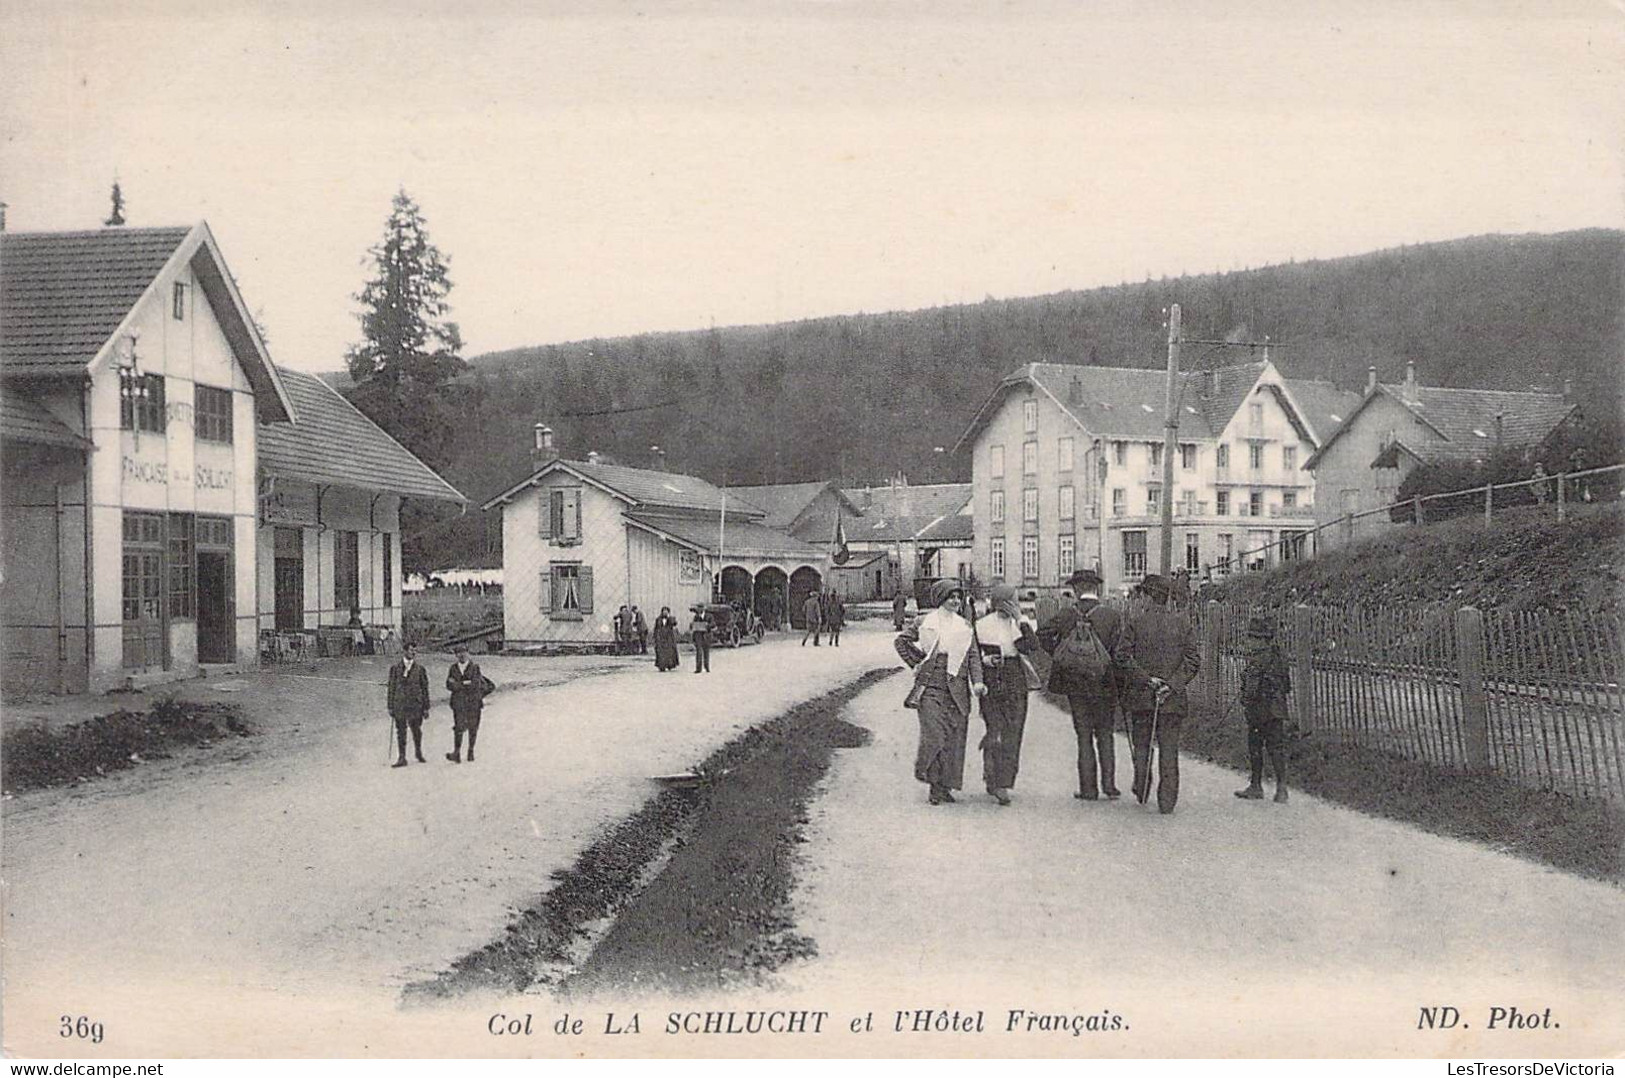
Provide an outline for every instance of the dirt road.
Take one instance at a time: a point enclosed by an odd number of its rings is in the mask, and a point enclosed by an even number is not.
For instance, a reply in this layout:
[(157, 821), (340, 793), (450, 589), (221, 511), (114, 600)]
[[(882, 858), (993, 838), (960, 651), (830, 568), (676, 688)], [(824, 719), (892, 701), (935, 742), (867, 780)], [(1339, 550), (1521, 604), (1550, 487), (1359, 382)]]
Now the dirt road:
[[(381, 701), (366, 717), (336, 724), (289, 714), (301, 735), (278, 742), (286, 752), (256, 751), (203, 768), (176, 764), (81, 797), (48, 790), (7, 801), (4, 818), (6, 1032), (8, 1044), (68, 1050), (50, 1039), (64, 1010), (96, 1012), (134, 1037), (151, 1027), (150, 1007), (172, 1014), (223, 1000), (256, 1000), (253, 1029), (288, 1052), (287, 1024), (317, 1025), (312, 1000), (347, 1008), (363, 997), (387, 1015), (402, 984), (426, 976), (500, 935), (509, 918), (609, 824), (637, 808), (654, 791), (649, 775), (683, 770), (742, 729), (885, 662), (887, 636), (853, 633), (851, 646), (800, 649), (788, 635), (762, 646), (715, 652), (712, 674), (656, 673), (650, 660), (623, 671), (494, 695), (487, 704), (476, 765), (448, 763), (450, 714), (438, 706), (427, 727), (426, 764), (390, 769)], [(204, 1050), (250, 1034), (198, 1026), (151, 1041), (126, 1040), (114, 1055)], [(264, 1014), (267, 1000), (299, 1004), (278, 1022)], [(356, 690), (334, 682), (335, 700)]]
[[(1294, 793), (1290, 805), (1236, 800), (1237, 774), (1185, 758), (1179, 811), (1167, 818), (1132, 801), (1076, 802), (1075, 741), (1067, 715), (1034, 696), (1014, 806), (999, 809), (982, 793), (980, 757), (973, 751), (960, 804), (931, 808), (911, 776), (914, 717), (898, 706), (907, 684), (897, 677), (857, 698), (846, 717), (874, 732), (871, 746), (841, 752), (813, 813), (798, 893), (800, 930), (817, 940), (819, 956), (787, 977), (810, 999), (853, 990), (890, 1008), (984, 1007), (1003, 1029), (1010, 1009), (1121, 1017), (1128, 1029), (1090, 1033), (1081, 1045), (1067, 1032), (1037, 1036), (1053, 1052), (1149, 1054), (1302, 1053), (1312, 1044), (1332, 1053), (1550, 1055), (1560, 1042), (1574, 1055), (1613, 1055), (1625, 1049), (1620, 970), (1625, 967), (1625, 892)], [(1528, 1012), (1550, 1007), (1561, 1030), (1487, 1031), (1489, 1007), (1514, 1005)], [(1456, 1005), (1466, 1028), (1418, 1032), (1420, 1006)], [(1015, 1043), (970, 1039), (964, 1051), (997, 1054)], [(1128, 745), (1119, 736), (1119, 786), (1129, 789)], [(972, 750), (981, 731), (972, 719)]]

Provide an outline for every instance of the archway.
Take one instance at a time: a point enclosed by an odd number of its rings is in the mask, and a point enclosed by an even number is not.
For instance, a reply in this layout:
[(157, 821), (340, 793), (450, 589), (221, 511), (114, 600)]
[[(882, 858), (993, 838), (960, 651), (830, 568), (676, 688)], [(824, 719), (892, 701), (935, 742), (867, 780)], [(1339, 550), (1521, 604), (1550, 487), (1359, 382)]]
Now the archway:
[(737, 565), (723, 567), (720, 577), (720, 601), (730, 604), (743, 603), (748, 609), (753, 603), (754, 582), (749, 570)]
[(821, 573), (809, 566), (802, 566), (794, 571), (789, 578), (789, 596), (790, 622), (794, 629), (806, 629), (803, 608), (806, 600), (809, 596), (822, 590), (822, 582)]
[(758, 616), (773, 629), (787, 626), (786, 617), (789, 612), (789, 579), (785, 571), (776, 566), (766, 566), (758, 572), (755, 579), (755, 609)]

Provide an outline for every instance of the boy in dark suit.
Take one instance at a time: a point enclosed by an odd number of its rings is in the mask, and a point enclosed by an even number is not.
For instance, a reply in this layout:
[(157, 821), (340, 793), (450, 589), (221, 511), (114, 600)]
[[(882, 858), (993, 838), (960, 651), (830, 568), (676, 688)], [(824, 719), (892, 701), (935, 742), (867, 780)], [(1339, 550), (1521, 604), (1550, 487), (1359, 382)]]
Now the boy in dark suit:
[(402, 658), (390, 668), (388, 681), (387, 706), (395, 725), (399, 755), (394, 767), (407, 767), (406, 750), (407, 731), (411, 732), (415, 757), (418, 762), (427, 762), (421, 753), (422, 725), (429, 709), (429, 693), (426, 673), (421, 663), (416, 660), (416, 646), (409, 643), (405, 645)]
[(469, 650), (465, 644), (455, 647), (455, 661), (448, 671), (446, 687), (451, 694), (451, 704), (453, 715), (454, 750), (446, 755), (447, 760), (460, 764), (463, 738), (466, 731), (468, 743), (467, 761), (475, 761), (475, 745), (482, 715), (484, 697), (495, 688), (471, 659)]

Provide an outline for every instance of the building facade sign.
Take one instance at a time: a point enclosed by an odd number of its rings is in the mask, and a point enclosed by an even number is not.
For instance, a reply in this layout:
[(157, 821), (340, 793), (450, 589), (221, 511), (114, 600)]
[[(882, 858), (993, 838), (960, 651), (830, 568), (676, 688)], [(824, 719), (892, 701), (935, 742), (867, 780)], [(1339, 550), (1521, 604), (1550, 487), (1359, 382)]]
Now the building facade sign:
[(318, 523), (315, 488), (307, 484), (276, 482), (260, 498), (262, 523), (271, 524), (301, 525)]

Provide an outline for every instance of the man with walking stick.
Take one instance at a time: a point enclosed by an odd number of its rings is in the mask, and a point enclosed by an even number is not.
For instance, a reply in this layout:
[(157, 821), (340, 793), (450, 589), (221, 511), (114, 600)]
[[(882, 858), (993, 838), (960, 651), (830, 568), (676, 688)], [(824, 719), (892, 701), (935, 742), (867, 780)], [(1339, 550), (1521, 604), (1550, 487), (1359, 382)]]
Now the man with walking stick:
[(429, 709), (429, 690), (426, 672), (421, 663), (417, 662), (415, 644), (406, 643), (401, 660), (391, 666), (388, 677), (387, 706), (394, 724), (398, 758), (393, 767), (407, 767), (406, 750), (407, 734), (410, 729), (416, 760), (421, 763), (426, 762), (421, 750), (422, 726)]
[(1147, 601), (1129, 616), (1119, 660), (1123, 681), (1123, 705), (1130, 715), (1134, 795), (1142, 805), (1148, 800), (1152, 788), (1151, 757), (1155, 745), (1157, 770), (1156, 796), (1160, 813), (1171, 814), (1177, 804), (1179, 789), (1179, 739), (1187, 707), (1186, 687), (1200, 669), (1200, 650), (1194, 627), (1182, 611), (1168, 607), (1170, 588), (1166, 579), (1156, 574), (1147, 574), (1139, 589)]

